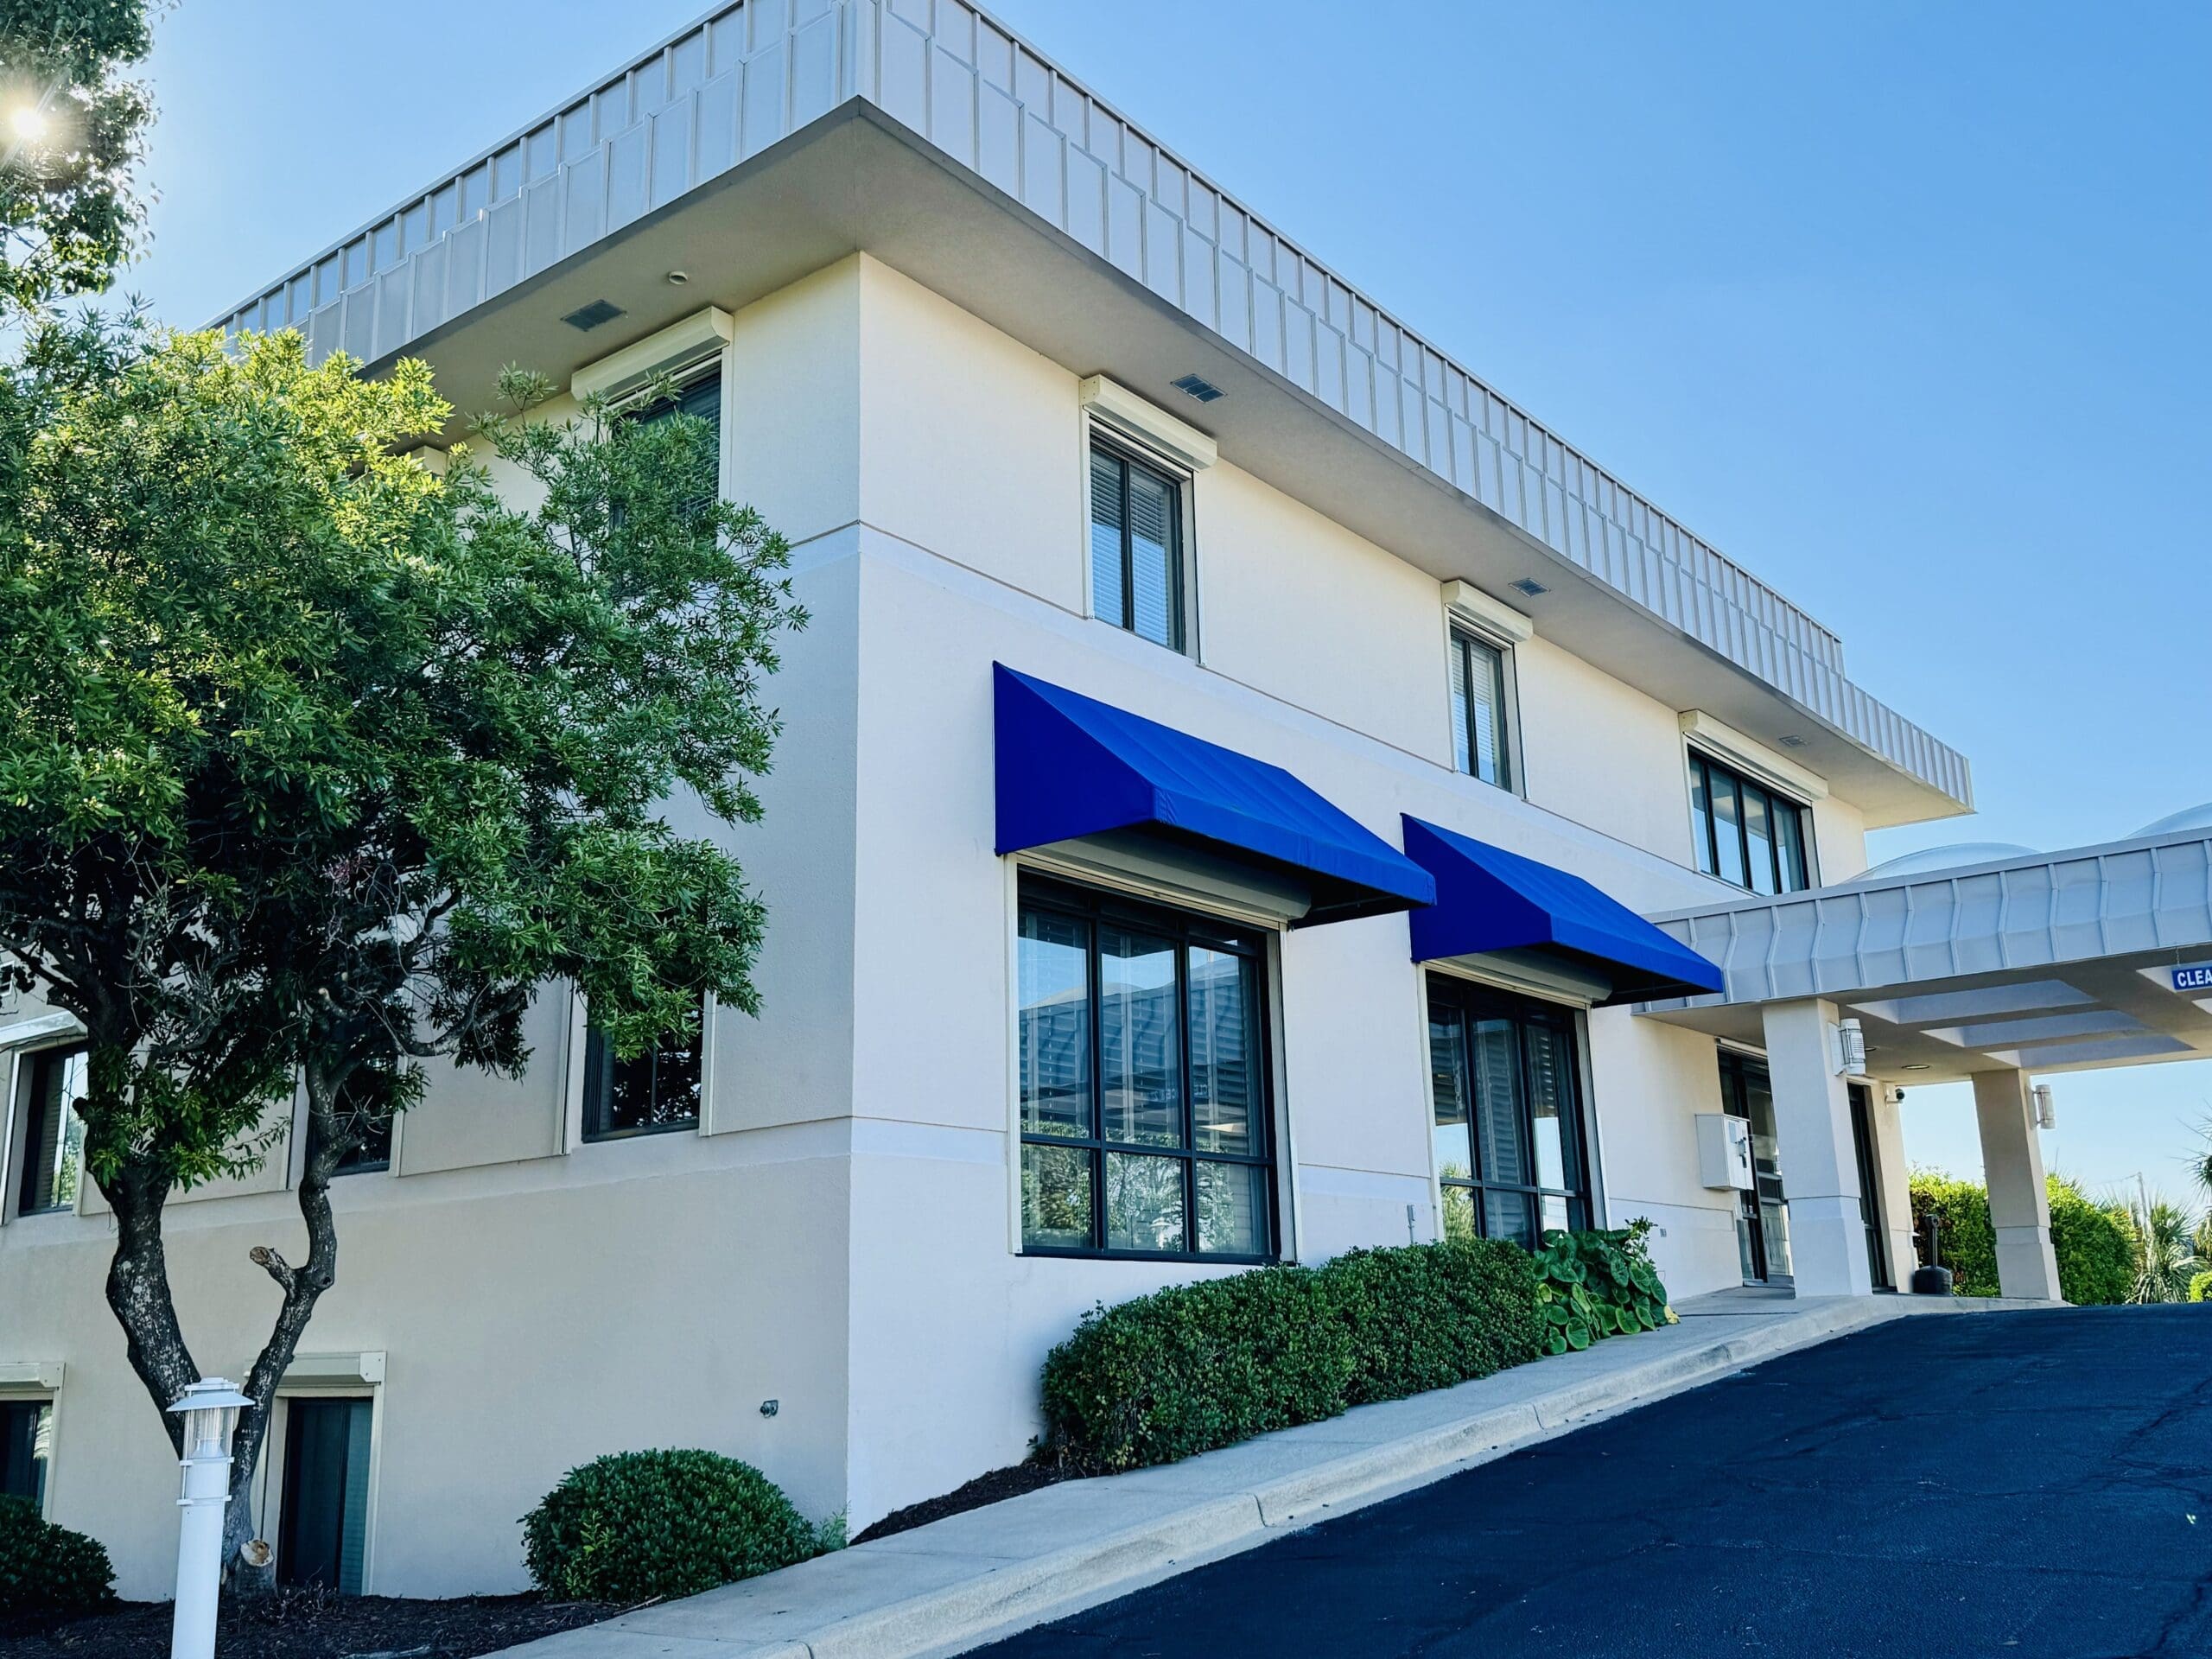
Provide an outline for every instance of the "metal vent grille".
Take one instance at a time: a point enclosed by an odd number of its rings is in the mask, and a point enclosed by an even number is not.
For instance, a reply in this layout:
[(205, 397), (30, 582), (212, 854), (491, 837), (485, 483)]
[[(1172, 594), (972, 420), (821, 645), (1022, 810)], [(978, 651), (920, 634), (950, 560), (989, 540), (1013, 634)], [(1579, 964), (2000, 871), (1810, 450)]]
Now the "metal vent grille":
[(1532, 597), (1542, 594), (1549, 591), (1547, 586), (1533, 579), (1525, 577), (1510, 583), (1511, 588), (1526, 596)]
[(596, 300), (565, 315), (562, 320), (581, 332), (588, 332), (624, 315), (624, 310), (602, 298)]
[(1173, 385), (1201, 403), (1209, 403), (1223, 397), (1221, 390), (1196, 374), (1186, 374), (1171, 382)]

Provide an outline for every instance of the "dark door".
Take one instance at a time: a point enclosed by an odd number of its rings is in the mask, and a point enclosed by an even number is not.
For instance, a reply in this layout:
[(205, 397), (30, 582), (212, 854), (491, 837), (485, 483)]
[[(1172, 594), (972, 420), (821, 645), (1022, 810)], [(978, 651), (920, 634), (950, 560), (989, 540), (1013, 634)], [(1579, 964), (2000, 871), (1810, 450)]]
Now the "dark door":
[(349, 1594), (360, 1592), (365, 1540), (371, 1402), (364, 1398), (289, 1400), (277, 1565), (279, 1580), (286, 1584), (323, 1586)]
[(1747, 1121), (1751, 1136), (1754, 1183), (1752, 1188), (1741, 1193), (1738, 1228), (1742, 1270), (1745, 1282), (1785, 1286), (1793, 1282), (1787, 1202), (1782, 1179), (1770, 1075), (1764, 1060), (1724, 1049), (1719, 1057), (1723, 1110)]
[(1891, 1289), (1895, 1287), (1888, 1261), (1871, 1124), (1871, 1091), (1865, 1084), (1851, 1084), (1848, 1089), (1852, 1124), (1860, 1190), (1860, 1207), (1865, 1227), (1871, 1284), (1876, 1289)]

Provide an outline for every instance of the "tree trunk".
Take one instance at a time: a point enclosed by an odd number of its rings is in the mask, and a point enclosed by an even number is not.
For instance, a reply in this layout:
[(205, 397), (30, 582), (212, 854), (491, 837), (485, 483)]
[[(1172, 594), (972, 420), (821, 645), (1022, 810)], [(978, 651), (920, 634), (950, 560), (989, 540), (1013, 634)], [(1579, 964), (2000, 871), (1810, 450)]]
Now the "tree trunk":
[[(267, 1552), (249, 1549), (257, 1541), (252, 1491), (280, 1384), (321, 1294), (334, 1282), (337, 1242), (327, 1185), (351, 1140), (332, 1133), (339, 1078), (321, 1067), (308, 1068), (306, 1158), (297, 1198), (309, 1243), (305, 1261), (296, 1268), (268, 1246), (256, 1246), (250, 1258), (277, 1283), (283, 1298), (270, 1335), (239, 1388), (255, 1402), (240, 1411), (234, 1437), (224, 1552), (226, 1581), (234, 1593), (252, 1594), (274, 1589), (274, 1570)], [(201, 1376), (183, 1339), (167, 1272), (161, 1220), (170, 1183), (142, 1164), (133, 1162), (100, 1185), (117, 1217), (118, 1241), (107, 1281), (107, 1300), (124, 1332), (129, 1361), (157, 1408), (172, 1446), (182, 1454), (182, 1423), (167, 1408)]]

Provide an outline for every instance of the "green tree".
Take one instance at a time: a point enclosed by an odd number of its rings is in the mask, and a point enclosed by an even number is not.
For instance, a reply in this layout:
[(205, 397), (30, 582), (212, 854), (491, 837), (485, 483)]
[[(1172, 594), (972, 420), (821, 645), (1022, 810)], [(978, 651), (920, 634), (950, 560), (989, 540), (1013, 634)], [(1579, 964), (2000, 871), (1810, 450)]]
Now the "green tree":
[(2188, 1218), (2182, 1210), (2164, 1199), (2152, 1199), (2146, 1209), (2139, 1205), (2129, 1211), (2129, 1231), (2133, 1249), (2134, 1282), (2128, 1300), (2140, 1304), (2176, 1302), (2184, 1299), (2196, 1264)]
[(150, 47), (149, 9), (144, 0), (11, 0), (0, 10), (0, 299), (29, 308), (55, 296), (105, 289), (143, 232), (144, 205), (131, 176), (153, 110), (146, 87), (125, 77)]
[[(675, 831), (661, 806), (685, 796), (726, 825), (753, 821), (778, 722), (762, 698), (781, 632), (804, 621), (781, 575), (785, 546), (756, 516), (718, 499), (712, 428), (693, 418), (488, 422), (484, 438), (532, 482), (533, 507), (508, 505), (465, 453), (441, 476), (401, 449), (448, 419), (421, 363), (371, 382), (342, 356), (310, 367), (296, 334), (236, 340), (93, 320), (39, 323), (0, 385), (0, 946), (18, 983), (82, 1020), (89, 1037), (85, 1158), (118, 1229), (107, 1293), (135, 1370), (158, 1408), (200, 1376), (176, 1315), (162, 1233), (171, 1194), (255, 1164), (288, 1130), (296, 1078), (304, 1098), (297, 1262), (271, 1243), (251, 1251), (282, 1294), (269, 1338), (248, 1372), (233, 1478), (232, 1546), (251, 1537), (250, 1494), (275, 1389), (338, 1264), (328, 1180), (368, 1127), (416, 1099), (429, 1057), (511, 1072), (526, 1062), (520, 1019), (540, 986), (573, 982), (622, 1053), (693, 1023), (702, 993), (749, 1011), (765, 907), (724, 846)], [(525, 404), (542, 389), (512, 375), (505, 389)]]

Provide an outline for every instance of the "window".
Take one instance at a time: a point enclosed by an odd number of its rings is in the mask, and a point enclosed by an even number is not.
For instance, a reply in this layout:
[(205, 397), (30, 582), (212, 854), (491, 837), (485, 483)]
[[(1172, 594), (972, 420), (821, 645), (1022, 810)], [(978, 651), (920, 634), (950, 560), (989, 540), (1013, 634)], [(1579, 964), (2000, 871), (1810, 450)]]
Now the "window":
[(389, 1171), (391, 1162), (395, 1118), (391, 1113), (365, 1120), (361, 1125), (359, 1137), (341, 1159), (334, 1173), (340, 1175)]
[(0, 1497), (18, 1497), (42, 1509), (50, 1446), (52, 1413), (50, 1402), (43, 1400), (0, 1400)]
[(22, 1065), (26, 1078), (22, 1096), (24, 1128), (21, 1147), (22, 1167), (18, 1195), (18, 1214), (28, 1215), (70, 1210), (75, 1205), (81, 1173), (85, 1128), (74, 1106), (86, 1093), (87, 1049), (79, 1046), (39, 1051), (27, 1057)]
[(1171, 649), (1183, 651), (1185, 638), (1181, 491), (1176, 479), (1117, 448), (1095, 441), (1090, 452), (1090, 550), (1095, 613), (1103, 620)]
[(691, 1033), (669, 1033), (657, 1046), (632, 1058), (622, 1059), (596, 1026), (588, 1030), (585, 1057), (584, 1137), (587, 1141), (696, 1128), (701, 1117), (704, 1008)]
[(1020, 912), (1017, 964), (1023, 1244), (1027, 1252), (1264, 1260), (1274, 1254), (1268, 1118), (1270, 1093), (1264, 1007), (1264, 943), (1259, 936), (1224, 925), (1055, 885), (1025, 883)]
[(1514, 788), (1508, 723), (1507, 658), (1504, 650), (1455, 628), (1451, 636), (1452, 706), (1455, 760), (1457, 770), (1500, 788)]
[(365, 1397), (289, 1399), (286, 1404), (286, 1440), (276, 1567), (279, 1581), (288, 1585), (323, 1586), (345, 1594), (360, 1594), (363, 1586), (372, 1403)]
[(1689, 756), (1694, 838), (1699, 870), (1737, 887), (1765, 895), (1799, 892), (1809, 887), (1804, 808), (1694, 751)]
[(721, 376), (718, 370), (696, 379), (680, 383), (674, 398), (639, 404), (632, 416), (641, 423), (649, 424), (680, 414), (702, 420), (719, 432)]
[(1564, 1009), (1435, 975), (1429, 981), (1434, 1160), (1440, 1180), (1446, 1238), (1498, 1237), (1534, 1248), (1545, 1232), (1591, 1225), (1584, 1128), (1571, 1013)]

